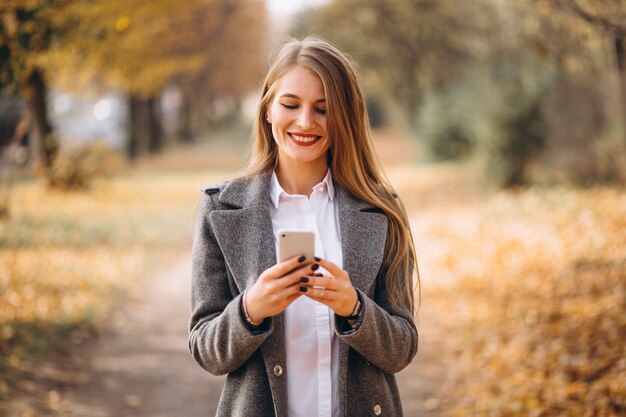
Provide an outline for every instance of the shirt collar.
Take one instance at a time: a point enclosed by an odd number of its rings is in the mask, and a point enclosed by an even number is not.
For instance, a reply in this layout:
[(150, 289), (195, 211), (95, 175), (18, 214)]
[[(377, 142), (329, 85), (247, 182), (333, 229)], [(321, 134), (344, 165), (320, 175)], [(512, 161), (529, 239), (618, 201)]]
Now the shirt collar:
[[(279, 204), (281, 195), (289, 196), (289, 194), (283, 189), (278, 180), (275, 172), (272, 172), (272, 178), (270, 184), (270, 199), (273, 205), (277, 208)], [(318, 191), (323, 192), (325, 187), (328, 191), (328, 195), (331, 201), (333, 201), (335, 195), (335, 191), (333, 183), (330, 169), (328, 169), (326, 175), (323, 180), (312, 188), (313, 191)]]
[(276, 174), (273, 171), (270, 186), (270, 198), (273, 205), (278, 209), (279, 199), (280, 199), (280, 195), (285, 192), (284, 190), (278, 181)]
[(324, 191), (324, 186), (328, 191), (328, 195), (331, 201), (333, 201), (335, 193), (332, 177), (330, 169), (328, 169), (326, 175), (322, 181), (318, 184), (313, 187), (313, 190), (318, 191), (316, 190), (323, 191)]

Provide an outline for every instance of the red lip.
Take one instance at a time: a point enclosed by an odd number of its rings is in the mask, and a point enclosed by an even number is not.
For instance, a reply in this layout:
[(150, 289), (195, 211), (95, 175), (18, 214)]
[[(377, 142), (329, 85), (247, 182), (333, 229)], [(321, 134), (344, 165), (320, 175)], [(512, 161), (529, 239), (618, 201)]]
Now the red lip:
[[(292, 142), (299, 146), (311, 146), (317, 143), (321, 138), (321, 136), (313, 134), (301, 133), (289, 133), (288, 131), (288, 135)], [(315, 140), (307, 141), (300, 141), (298, 140), (293, 136), (294, 134), (301, 137), (308, 138), (316, 138)]]

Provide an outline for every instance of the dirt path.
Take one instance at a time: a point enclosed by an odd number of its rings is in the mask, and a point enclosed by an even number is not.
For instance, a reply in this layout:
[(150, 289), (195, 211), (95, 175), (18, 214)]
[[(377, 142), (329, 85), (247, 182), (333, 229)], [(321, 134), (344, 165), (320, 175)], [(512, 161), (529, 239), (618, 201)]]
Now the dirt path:
[(186, 255), (175, 262), (167, 269), (155, 276), (151, 286), (138, 298), (134, 297), (131, 303), (118, 314), (110, 331), (100, 336), (98, 342), (85, 348), (81, 353), (85, 358), (89, 369), (88, 380), (74, 391), (62, 396), (64, 415), (86, 417), (120, 417), (124, 416), (147, 417), (196, 417), (214, 415), (224, 378), (214, 377), (200, 369), (192, 360), (187, 349), (187, 323), (189, 316), (190, 258)]
[(406, 417), (441, 417), (449, 405), (445, 399), (450, 397), (444, 392), (447, 374), (445, 365), (441, 356), (439, 347), (441, 339), (432, 316), (428, 314), (429, 309), (425, 303), (424, 308), (420, 313), (419, 338), (419, 350), (417, 355), (410, 365), (397, 375), (404, 412)]

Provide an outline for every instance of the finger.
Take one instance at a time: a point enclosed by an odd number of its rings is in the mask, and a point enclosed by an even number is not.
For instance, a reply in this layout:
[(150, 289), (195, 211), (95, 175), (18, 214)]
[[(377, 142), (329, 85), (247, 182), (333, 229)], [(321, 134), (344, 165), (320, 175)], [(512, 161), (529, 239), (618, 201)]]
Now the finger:
[(301, 295), (308, 291), (308, 288), (304, 289), (302, 288), (307, 286), (301, 282), (299, 281), (301, 280), (297, 280), (285, 288), (286, 293), (289, 294), (296, 294), (296, 293)]
[(273, 282), (273, 285), (275, 285), (276, 291), (275, 295), (280, 298), (291, 297), (296, 296), (296, 298), (304, 294), (308, 289), (308, 288), (301, 292), (301, 287), (305, 287), (304, 283), (300, 281), (304, 278), (309, 279), (301, 274), (295, 274), (294, 276), (290, 275), (281, 278)]
[[(270, 268), (264, 272), (259, 280), (253, 285), (258, 288), (259, 293), (266, 297), (270, 296), (282, 299), (290, 292), (284, 292), (287, 288), (297, 283), (301, 277), (312, 272), (308, 265), (297, 268), (287, 275), (280, 277), (276, 277), (272, 276)], [(292, 291), (293, 294), (296, 291)]]
[(332, 262), (322, 258), (316, 257), (315, 258), (315, 262), (325, 269), (332, 275), (336, 277), (341, 276), (346, 272), (341, 268)]
[(309, 264), (296, 269), (285, 275), (277, 280), (278, 285), (285, 287), (289, 286), (300, 281), (304, 277), (309, 277), (314, 275), (315, 273), (313, 269), (314, 268), (313, 264)]
[(323, 275), (313, 275), (305, 276), (301, 277), (299, 281), (302, 285), (310, 287), (315, 287), (326, 288), (334, 290), (338, 289), (337, 288), (337, 282), (333, 276), (329, 275)]
[(300, 296), (304, 295), (304, 291), (300, 291), (301, 284), (297, 282), (285, 288), (284, 292), (284, 296), (287, 298), (291, 298), (293, 297), (297, 298)]
[(290, 295), (286, 298), (286, 300), (287, 306), (294, 302), (297, 299), (302, 296), (304, 295), (298, 292), (297, 293)]
[(302, 256), (296, 256), (287, 260), (277, 264), (267, 269), (263, 274), (267, 273), (269, 277), (277, 278), (283, 276), (287, 274), (291, 271), (298, 268), (300, 266), (307, 266), (303, 264), (305, 259), (303, 254)]
[(298, 282), (294, 283), (291, 285), (282, 287), (278, 285), (277, 286), (278, 282), (274, 281), (270, 285), (274, 286), (274, 290), (272, 291), (271, 296), (267, 296), (262, 302), (266, 303), (278, 302), (276, 303), (283, 304), (284, 308), (296, 299), (303, 295), (303, 294), (299, 289), (300, 286)]
[(331, 289), (326, 288), (322, 287), (311, 287), (303, 286), (299, 289), (303, 295), (325, 304), (332, 303), (336, 298), (337, 292)]

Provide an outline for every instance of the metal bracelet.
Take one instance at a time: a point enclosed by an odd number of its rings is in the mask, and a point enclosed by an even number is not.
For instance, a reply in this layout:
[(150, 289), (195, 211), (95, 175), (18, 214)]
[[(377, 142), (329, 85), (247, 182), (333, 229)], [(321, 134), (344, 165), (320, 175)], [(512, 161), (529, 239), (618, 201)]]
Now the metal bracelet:
[(262, 324), (263, 320), (260, 321), (262, 322), (255, 323), (251, 318), (247, 310), (245, 299), (245, 296), (247, 292), (247, 288), (242, 295), (242, 299), (241, 301), (244, 314), (244, 315), (246, 322), (255, 327), (259, 327)]

